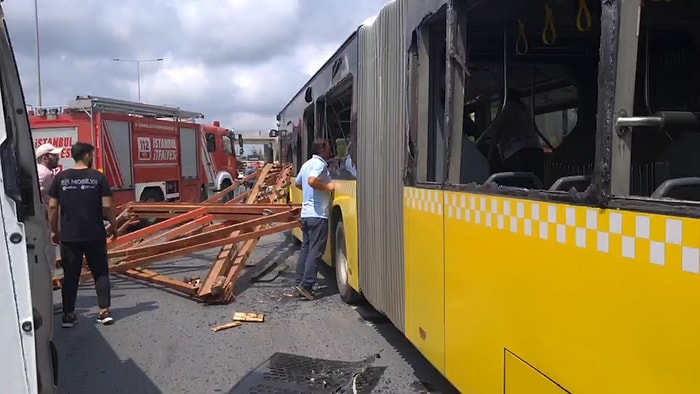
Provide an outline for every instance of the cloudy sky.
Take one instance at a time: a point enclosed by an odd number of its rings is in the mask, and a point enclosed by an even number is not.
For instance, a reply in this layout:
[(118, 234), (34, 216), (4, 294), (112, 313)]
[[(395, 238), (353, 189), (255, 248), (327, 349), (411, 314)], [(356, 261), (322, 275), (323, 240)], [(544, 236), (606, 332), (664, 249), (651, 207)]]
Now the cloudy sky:
[[(89, 94), (131, 100), (137, 100), (136, 66), (132, 63), (114, 62), (113, 58), (140, 59), (164, 58), (163, 62), (141, 64), (141, 98), (144, 103), (171, 105), (204, 113), (206, 121), (220, 120), (223, 126), (246, 132), (273, 128), (276, 114), (362, 21), (378, 12), (386, 0), (124, 0), (117, 2), (98, 0), (39, 0), (39, 18), (43, 105), (63, 105), (76, 96)], [(31, 0), (8, 0), (3, 3), (28, 105), (37, 104), (37, 84), (35, 58), (34, 6)]]

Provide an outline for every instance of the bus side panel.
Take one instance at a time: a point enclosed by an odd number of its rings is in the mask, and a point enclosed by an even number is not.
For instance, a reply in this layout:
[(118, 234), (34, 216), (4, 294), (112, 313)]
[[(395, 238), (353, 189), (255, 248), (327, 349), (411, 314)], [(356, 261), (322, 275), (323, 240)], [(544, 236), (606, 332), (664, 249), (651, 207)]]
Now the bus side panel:
[(373, 24), (363, 25), (358, 31), (358, 50), (359, 60), (357, 82), (357, 141), (358, 205), (359, 219), (358, 223), (359, 245), (360, 282), (364, 297), (378, 310), (382, 311), (398, 329), (405, 332), (405, 288), (403, 230), (403, 209), (402, 204), (403, 182), (401, 177), (404, 161), (407, 100), (404, 92), (406, 56), (402, 47), (395, 44), (403, 41), (407, 15), (407, 1), (388, 2), (382, 9)]
[(404, 188), (405, 294), (406, 299), (405, 306), (405, 335), (440, 372), (444, 374), (445, 336), (445, 286), (443, 228), (443, 192), (438, 190), (430, 190), (418, 188)]
[[(359, 278), (358, 251), (357, 207), (356, 198), (356, 181), (334, 181), (337, 187), (334, 194), (333, 206), (337, 206), (341, 209), (345, 235), (345, 244), (348, 262), (348, 282), (351, 287), (357, 291), (360, 291)], [(332, 255), (333, 251), (330, 245), (332, 245), (331, 241), (335, 236), (332, 227), (329, 236), (329, 241), (324, 258), (328, 264), (332, 264)]]
[(700, 220), (505, 198), (448, 192), (445, 209), (446, 235), (445, 269), (446, 285), (446, 375), (462, 392), (503, 393), (503, 382), (511, 382), (506, 392), (536, 392), (542, 380), (522, 378), (522, 366), (511, 368), (514, 356), (571, 393), (681, 393), (700, 392), (700, 379), (695, 370), (700, 361), (700, 316), (696, 313), (700, 290)]
[[(292, 184), (289, 189), (290, 193), (290, 202), (293, 204), (301, 204), (303, 201), (303, 195), (302, 191), (294, 186), (295, 179), (292, 179)], [(304, 241), (303, 240), (302, 232), (300, 226), (291, 230), (293, 236), (300, 241)]]
[[(333, 207), (338, 206), (341, 210), (345, 233), (346, 249), (349, 270), (348, 275), (348, 282), (353, 289), (360, 292), (358, 254), (358, 230), (357, 226), (356, 181), (346, 181), (334, 180), (337, 186), (334, 196)], [(334, 228), (329, 228), (329, 236), (326, 249), (323, 258), (325, 263), (331, 266), (333, 261), (333, 244), (335, 235)], [(302, 191), (293, 186), (289, 189), (292, 204), (300, 204), (303, 200)], [(292, 235), (301, 241), (303, 240), (300, 227), (292, 230)], [(333, 226), (336, 223), (328, 223)]]

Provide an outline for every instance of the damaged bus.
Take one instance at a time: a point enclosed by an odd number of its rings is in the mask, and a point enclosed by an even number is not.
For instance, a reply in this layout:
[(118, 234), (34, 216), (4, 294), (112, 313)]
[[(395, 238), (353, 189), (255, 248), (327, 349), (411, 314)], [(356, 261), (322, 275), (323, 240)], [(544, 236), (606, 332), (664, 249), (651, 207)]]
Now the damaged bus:
[[(700, 297), (700, 124), (700, 3), (693, 1), (396, 0), (385, 5), (377, 17), (361, 25), (277, 115), (283, 155), (298, 168), (309, 156), (310, 141), (321, 136), (332, 141), (335, 158), (328, 163), (338, 186), (334, 195), (326, 262), (334, 266), (341, 298), (350, 304), (365, 299), (388, 318), (451, 383), (464, 393), (700, 393), (694, 367), (700, 363), (700, 319), (693, 314), (695, 300)], [(300, 202), (300, 190), (291, 190), (291, 201)]]

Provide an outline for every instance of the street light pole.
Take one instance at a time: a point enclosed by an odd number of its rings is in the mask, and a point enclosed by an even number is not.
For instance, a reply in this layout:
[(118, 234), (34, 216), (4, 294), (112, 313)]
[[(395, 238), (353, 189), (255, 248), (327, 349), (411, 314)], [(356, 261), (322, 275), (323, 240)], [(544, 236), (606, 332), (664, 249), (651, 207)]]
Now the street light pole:
[(138, 101), (141, 102), (141, 94), (140, 73), (140, 64), (147, 62), (158, 62), (163, 61), (163, 58), (149, 59), (129, 59), (113, 58), (113, 61), (122, 62), (128, 62), (136, 64), (137, 78), (137, 87)]
[(41, 77), (40, 46), (39, 27), (38, 4), (38, 0), (34, 0), (34, 4), (35, 10), (34, 9), (35, 17), (35, 47), (37, 82), (37, 101), (38, 107), (42, 107), (42, 100)]
[(140, 75), (140, 62), (137, 61), (136, 63), (137, 75), (137, 92), (138, 102), (141, 102), (141, 94)]

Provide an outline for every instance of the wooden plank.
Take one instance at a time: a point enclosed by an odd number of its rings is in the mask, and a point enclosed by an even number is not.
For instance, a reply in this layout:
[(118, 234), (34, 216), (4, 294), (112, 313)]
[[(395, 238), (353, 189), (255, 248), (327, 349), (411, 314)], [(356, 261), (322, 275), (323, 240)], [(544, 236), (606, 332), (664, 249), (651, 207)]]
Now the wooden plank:
[[(210, 199), (208, 204), (174, 203), (129, 203), (120, 214), (120, 219), (126, 223), (149, 217), (168, 218), (163, 222), (127, 235), (110, 245), (110, 272), (124, 274), (129, 277), (165, 286), (188, 295), (194, 295), (205, 301), (224, 301), (233, 299), (233, 286), (253, 250), (262, 236), (289, 229), (299, 226), (298, 215), (300, 208), (299, 204), (278, 204), (279, 200), (285, 196), (284, 189), (290, 185), (291, 166), (277, 167), (267, 164), (260, 170), (254, 187), (224, 204)], [(189, 282), (180, 281), (142, 267), (157, 261), (208, 249), (221, 245), (219, 253), (201, 287)], [(80, 281), (92, 279), (89, 270), (83, 270)], [(60, 278), (54, 278), (54, 285), (60, 285)], [(193, 211), (201, 214), (193, 216)], [(272, 227), (272, 223), (282, 223)], [(217, 221), (224, 219), (223, 223)]]
[(169, 249), (187, 247), (198, 243), (207, 242), (212, 238), (218, 238), (227, 237), (231, 232), (253, 227), (257, 225), (270, 223), (278, 221), (283, 218), (289, 218), (289, 214), (285, 212), (276, 214), (263, 216), (253, 220), (232, 225), (224, 228), (206, 232), (179, 239), (161, 243), (157, 245), (137, 246), (127, 249), (111, 251), (108, 254), (110, 258), (127, 257), (142, 254), (160, 253)]
[[(223, 293), (222, 301), (228, 301), (233, 298), (233, 294), (235, 282), (245, 266), (245, 263), (257, 245), (259, 238), (248, 240), (238, 251), (231, 250), (223, 257), (226, 261), (226, 264), (230, 266), (223, 289), (227, 292)], [(214, 295), (213, 287), (211, 293), (205, 293), (203, 288), (199, 291), (199, 296), (205, 298)], [(291, 165), (286, 168), (288, 174), (291, 170)], [(262, 227), (256, 227), (256, 231), (260, 229)]]
[(264, 322), (264, 314), (260, 313), (240, 312), (235, 312), (233, 316), (232, 317), (233, 321), (250, 322)]
[(225, 189), (220, 191), (213, 196), (203, 202), (205, 204), (218, 203), (225, 196), (230, 193), (234, 191), (243, 184), (251, 180), (257, 178), (261, 171), (262, 170), (258, 169), (254, 173), (250, 174), (239, 181), (234, 181), (233, 185), (232, 185)]
[(224, 330), (241, 326), (243, 324), (240, 322), (236, 321), (232, 322), (213, 327), (211, 329), (212, 332), (218, 332)]
[(228, 205), (238, 204), (245, 200), (245, 199), (249, 197), (251, 191), (247, 190), (246, 191), (235, 197), (226, 203)]
[(158, 242), (164, 242), (173, 240), (181, 236), (197, 230), (201, 227), (202, 228), (211, 224), (214, 219), (214, 215), (209, 215), (203, 216), (190, 222), (161, 234), (152, 237), (138, 244), (141, 247)]
[(248, 241), (241, 247), (236, 255), (231, 257), (231, 268), (228, 273), (226, 279), (226, 284), (229, 284), (228, 289), (231, 294), (224, 294), (224, 298), (230, 298), (233, 294), (235, 282), (238, 278), (245, 266), (245, 263), (250, 256), (257, 245), (259, 238), (255, 238)]
[[(148, 255), (144, 257), (139, 257), (132, 260), (127, 260), (119, 264), (110, 266), (110, 271), (118, 273), (143, 265), (152, 263), (164, 259), (194, 253), (229, 244), (259, 238), (263, 236), (289, 230), (299, 226), (299, 221), (293, 221), (276, 225), (268, 228), (253, 232), (240, 234), (227, 238), (219, 239), (187, 247), (174, 250), (169, 250), (165, 252), (153, 255)], [(215, 277), (212, 282), (217, 278)]]
[(168, 277), (157, 273), (157, 272), (145, 269), (135, 269), (127, 270), (124, 274), (132, 278), (155, 284), (160, 285), (179, 291), (188, 295), (195, 295), (198, 289), (198, 287), (191, 284)]
[[(222, 246), (213, 265), (202, 284), (198, 294), (200, 297), (204, 295), (210, 295), (217, 278), (228, 273), (231, 267), (231, 253), (236, 249), (232, 242)], [(272, 167), (269, 163), (263, 167), (263, 168), (253, 187), (251, 188), (250, 193), (246, 201), (247, 204), (251, 204), (255, 202), (259, 193), (260, 187), (264, 179), (270, 171)], [(229, 236), (235, 237), (239, 234), (236, 230)]]
[[(231, 221), (235, 223), (243, 223), (260, 217), (263, 213), (255, 214), (214, 214), (213, 220), (217, 221), (220, 220), (224, 220)], [(159, 213), (154, 214), (149, 214), (145, 216), (154, 219), (166, 219), (174, 217), (180, 214)]]
[(167, 205), (163, 204), (151, 205), (147, 205), (135, 207), (133, 212), (141, 217), (146, 217), (143, 215), (158, 213), (183, 214), (196, 210), (203, 209), (205, 213), (218, 214), (258, 214), (268, 210), (275, 212), (284, 211), (301, 205), (299, 204), (276, 204), (272, 203), (266, 204), (241, 203), (235, 204), (220, 204), (203, 206), (198, 204), (184, 203), (170, 203)]
[(132, 241), (139, 238), (145, 238), (160, 231), (164, 230), (187, 221), (192, 220), (200, 216), (207, 214), (207, 208), (203, 207), (200, 207), (176, 217), (152, 225), (120, 237), (115, 241), (109, 240), (107, 244), (108, 248), (118, 246)]

